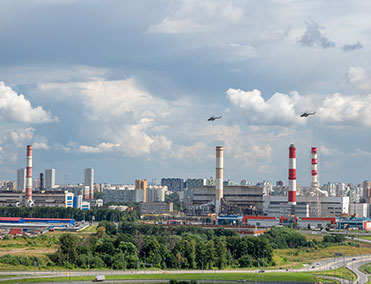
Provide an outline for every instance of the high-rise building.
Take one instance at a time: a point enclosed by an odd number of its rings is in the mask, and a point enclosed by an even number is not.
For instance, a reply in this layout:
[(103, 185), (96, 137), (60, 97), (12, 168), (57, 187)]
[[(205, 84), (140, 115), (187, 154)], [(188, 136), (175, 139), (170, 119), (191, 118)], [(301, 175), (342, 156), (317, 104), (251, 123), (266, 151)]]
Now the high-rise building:
[(45, 169), (45, 188), (47, 189), (51, 189), (55, 188), (55, 169)]
[(142, 189), (144, 192), (144, 197), (143, 202), (147, 202), (147, 180), (145, 179), (141, 180), (135, 180), (135, 189)]
[[(194, 178), (195, 179), (187, 179), (185, 183), (185, 187), (189, 189), (194, 188), (201, 187), (205, 185), (206, 185), (206, 180), (202, 179), (198, 179)], [(214, 180), (214, 186), (215, 184), (215, 178)]]
[(371, 181), (365, 180), (363, 183), (363, 196), (366, 201), (366, 203), (371, 203), (370, 201), (371, 197)]
[(184, 188), (184, 183), (183, 179), (179, 178), (162, 178), (161, 181), (161, 186), (167, 186), (167, 187), (169, 191), (178, 192), (183, 190)]
[(146, 194), (146, 202), (152, 203), (155, 202), (164, 202), (166, 193), (168, 190), (167, 186), (149, 185), (151, 186), (148, 186)]
[[(88, 199), (94, 199), (94, 169), (92, 168), (86, 168), (84, 171), (84, 186), (88, 186), (89, 188), (89, 197)], [(88, 197), (84, 196), (85, 199), (87, 199), (87, 198)]]
[(17, 191), (21, 191), (24, 192), (26, 188), (26, 169), (22, 168), (17, 170), (17, 181), (16, 183), (17, 187)]

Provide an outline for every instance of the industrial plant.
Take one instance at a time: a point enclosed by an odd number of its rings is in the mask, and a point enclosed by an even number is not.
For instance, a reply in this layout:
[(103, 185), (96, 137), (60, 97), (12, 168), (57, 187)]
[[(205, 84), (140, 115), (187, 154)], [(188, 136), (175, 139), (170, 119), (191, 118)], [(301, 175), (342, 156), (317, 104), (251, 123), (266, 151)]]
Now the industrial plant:
[[(345, 220), (351, 217), (355, 220), (362, 220), (362, 227), (371, 228), (368, 218), (370, 217), (370, 197), (365, 196), (370, 193), (371, 183), (366, 181), (358, 188), (344, 195), (345, 186), (335, 185), (335, 195), (332, 184), (328, 184), (321, 188), (318, 176), (318, 147), (310, 147), (310, 173), (311, 179), (310, 186), (306, 188), (297, 183), (296, 148), (294, 144), (290, 144), (288, 150), (288, 186), (282, 181), (278, 181), (275, 187), (269, 182), (260, 183), (253, 185), (244, 179), (240, 184), (229, 180), (224, 180), (224, 146), (215, 146), (215, 178), (205, 179), (197, 178), (184, 180), (180, 178), (162, 178), (161, 185), (149, 184), (146, 179), (137, 179), (134, 184), (98, 184), (94, 182), (94, 168), (84, 168), (84, 182), (80, 184), (55, 184), (55, 169), (45, 169), (45, 174), (41, 172), (39, 178), (33, 180), (32, 171), (32, 145), (28, 145), (26, 149), (26, 169), (18, 169), (16, 186), (12, 185), (14, 189), (4, 188), (0, 193), (0, 206), (35, 206), (76, 208), (82, 210), (88, 210), (95, 206), (112, 205), (119, 209), (126, 206), (117, 206), (138, 203), (140, 211), (143, 215), (163, 214), (186, 220), (211, 218), (214, 224), (225, 223), (229, 225), (238, 224), (246, 224), (263, 228), (286, 224), (294, 224), (300, 227), (315, 227), (334, 226), (338, 224), (342, 227), (351, 226), (352, 222), (345, 224)], [(180, 203), (175, 208), (173, 202), (174, 193)], [(350, 194), (358, 191), (358, 196)]]

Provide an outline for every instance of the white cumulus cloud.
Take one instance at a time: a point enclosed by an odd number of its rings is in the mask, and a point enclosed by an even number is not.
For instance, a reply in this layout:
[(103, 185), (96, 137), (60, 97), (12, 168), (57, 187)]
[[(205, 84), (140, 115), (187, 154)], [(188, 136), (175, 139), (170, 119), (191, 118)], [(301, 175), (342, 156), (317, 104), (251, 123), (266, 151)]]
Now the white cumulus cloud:
[(244, 12), (244, 6), (236, 2), (225, 0), (206, 0), (202, 1), (192, 0), (184, 0), (177, 3), (177, 5), (170, 5), (168, 9), (169, 13), (160, 23), (151, 25), (148, 29), (148, 31), (153, 33), (174, 34), (188, 33), (217, 31), (222, 28), (238, 23), (243, 18)]
[(104, 143), (101, 143), (97, 146), (96, 147), (92, 146), (80, 145), (79, 150), (80, 152), (85, 153), (100, 153), (114, 150), (114, 149), (119, 147), (120, 145), (121, 144), (116, 144), (108, 143), (102, 142)]
[(50, 148), (50, 147), (47, 143), (43, 142), (35, 142), (32, 144), (33, 148), (34, 149), (38, 149), (49, 150)]
[(246, 119), (253, 124), (261, 124), (286, 126), (295, 123), (303, 123), (303, 120), (300, 119), (295, 111), (295, 106), (298, 102), (300, 98), (298, 94), (294, 92), (289, 95), (280, 93), (276, 93), (269, 99), (265, 101), (260, 91), (256, 89), (252, 91), (245, 91), (238, 89), (234, 89), (230, 88), (226, 93), (228, 98), (234, 106), (239, 107), (246, 115)]
[(355, 95), (351, 96), (344, 96), (338, 93), (332, 95), (327, 97), (323, 101), (322, 106), (318, 108), (318, 116), (321, 121), (327, 123), (334, 125), (357, 125), (371, 127), (371, 95), (363, 96), (359, 96)]
[(357, 89), (363, 91), (367, 91), (367, 92), (371, 91), (371, 78), (367, 71), (361, 67), (350, 67), (347, 73), (347, 78), (350, 84), (354, 86)]
[[(101, 144), (97, 147), (93, 146), (82, 145), (77, 147), (76, 151), (87, 153), (101, 153), (114, 148), (124, 153), (129, 156), (139, 156), (148, 155), (154, 152), (166, 152), (170, 150), (172, 145), (172, 140), (158, 133), (168, 129), (166, 118), (172, 113), (177, 113), (184, 105), (181, 98), (173, 102), (162, 99), (151, 94), (140, 86), (134, 78), (111, 81), (100, 79), (84, 82), (56, 83), (41, 84), (39, 88), (41, 92), (59, 94), (56, 99), (69, 103), (73, 101), (83, 105), (82, 112), (87, 120), (94, 124), (94, 128), (100, 129), (101, 136), (109, 139), (108, 144)], [(64, 151), (71, 151), (71, 147), (64, 145)], [(110, 145), (115, 147), (107, 148)], [(96, 137), (97, 133), (92, 134)]]
[[(308, 96), (300, 96), (296, 91), (289, 94), (276, 93), (270, 98), (265, 100), (259, 90), (247, 91), (236, 89), (229, 89), (226, 93), (228, 98), (234, 106), (241, 110), (246, 119), (249, 124), (258, 125), (268, 125), (287, 126), (306, 123), (307, 118), (301, 118), (300, 115), (311, 100)], [(371, 127), (371, 95), (361, 96), (357, 95), (345, 96), (339, 93), (335, 93), (331, 95), (315, 96), (315, 106), (313, 110), (317, 113), (309, 119), (315, 119), (327, 126), (362, 126)]]
[(40, 106), (32, 107), (30, 101), (25, 98), (23, 94), (18, 94), (9, 87), (4, 84), (4, 82), (0, 81), (0, 120), (11, 122), (31, 123), (36, 124), (40, 123), (57, 122), (58, 118), (52, 116), (50, 112), (46, 111)]

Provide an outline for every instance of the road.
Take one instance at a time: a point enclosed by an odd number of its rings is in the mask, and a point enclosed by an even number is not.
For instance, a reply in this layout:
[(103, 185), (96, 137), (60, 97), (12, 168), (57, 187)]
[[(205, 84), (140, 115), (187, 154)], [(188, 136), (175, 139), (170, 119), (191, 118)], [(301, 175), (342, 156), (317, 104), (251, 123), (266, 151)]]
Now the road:
[[(235, 270), (156, 270), (136, 271), (132, 270), (128, 271), (119, 271), (105, 270), (99, 271), (95, 270), (81, 271), (9, 271), (0, 271), (0, 275), (6, 276), (7, 275), (18, 275), (7, 278), (8, 277), (1, 277), (0, 281), (14, 280), (16, 279), (33, 278), (77, 276), (89, 276), (104, 275), (108, 277), (111, 275), (135, 275), (139, 274), (143, 275), (158, 274), (182, 274), (203, 273), (207, 274), (214, 273), (258, 273), (259, 270), (245, 270), (237, 269)], [(302, 268), (285, 270), (281, 269), (266, 270), (265, 273), (278, 272), (309, 272), (322, 271), (339, 268), (343, 266), (346, 266), (357, 274), (357, 281), (354, 283), (367, 283), (368, 279), (368, 276), (358, 270), (358, 267), (364, 264), (371, 262), (371, 255), (363, 255), (365, 256), (347, 257), (340, 257), (324, 260), (314, 263)], [(116, 283), (126, 283), (121, 281)], [(133, 282), (133, 280), (128, 280), (129, 282)], [(109, 281), (113, 283), (115, 281)], [(157, 283), (155, 280), (153, 283)], [(228, 283), (224, 281), (223, 283)]]

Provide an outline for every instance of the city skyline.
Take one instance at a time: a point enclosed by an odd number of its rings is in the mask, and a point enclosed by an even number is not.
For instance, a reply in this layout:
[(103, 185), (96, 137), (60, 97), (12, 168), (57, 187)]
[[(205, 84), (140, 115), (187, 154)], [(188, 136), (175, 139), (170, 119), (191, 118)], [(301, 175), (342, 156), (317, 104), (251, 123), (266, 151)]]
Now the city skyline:
[[(371, 4), (366, 1), (329, 3), (321, 1), (223, 1), (137, 1), (107, 2), (78, 0), (64, 1), (17, 1), (0, 2), (0, 35), (4, 43), (0, 47), (0, 118), (0, 161), (1, 179), (16, 180), (17, 169), (26, 167), (25, 145), (33, 144), (33, 177), (49, 168), (56, 169), (56, 183), (68, 175), (70, 183), (82, 182), (84, 168), (95, 168), (95, 181), (117, 183), (132, 183), (140, 177), (159, 182), (162, 177), (197, 178), (215, 176), (214, 146), (224, 145), (224, 179), (237, 180), (247, 179), (253, 183), (288, 179), (288, 147), (293, 142), (297, 149), (297, 182), (308, 186), (311, 181), (310, 148), (318, 146), (318, 174), (320, 183), (339, 182), (358, 184), (371, 178), (370, 169), (367, 165), (370, 157), (371, 94), (370, 29), (368, 17), (371, 11)], [(316, 111), (315, 115), (302, 118), (300, 113)], [(209, 122), (208, 117), (220, 115), (221, 119)]]

